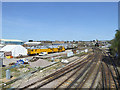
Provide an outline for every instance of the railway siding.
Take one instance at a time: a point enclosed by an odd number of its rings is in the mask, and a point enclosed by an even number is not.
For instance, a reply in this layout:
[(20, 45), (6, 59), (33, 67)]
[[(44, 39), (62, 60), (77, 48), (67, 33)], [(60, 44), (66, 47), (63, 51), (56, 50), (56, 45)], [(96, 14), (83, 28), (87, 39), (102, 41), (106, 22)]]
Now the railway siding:
[[(23, 86), (22, 89), (25, 90), (29, 88), (33, 89), (34, 88), (38, 89), (47, 88), (54, 88), (56, 90), (60, 88), (70, 89), (71, 88), (91, 88), (89, 89), (96, 88), (101, 88), (105, 89), (108, 88), (112, 88), (119, 89), (119, 83), (120, 85), (119, 76), (118, 78), (119, 74), (118, 69), (115, 64), (113, 60), (111, 58), (108, 53), (107, 53), (103, 50), (98, 49), (100, 48), (93, 48), (94, 50), (93, 54), (86, 55), (86, 56), (81, 59), (79, 58), (81, 57), (75, 58), (73, 58), (74, 60), (68, 64), (64, 64), (64, 67), (57, 69), (49, 74), (44, 76), (43, 78), (39, 77), (39, 75), (37, 76), (35, 81), (34, 82), (30, 82), (34, 79), (32, 77), (30, 81), (29, 81), (30, 83)], [(41, 73), (45, 71), (43, 71), (38, 72)]]
[[(28, 83), (27, 81), (26, 84), (20, 86), (23, 86), (21, 88), (28, 86), (27, 85), (31, 85), (31, 84), (36, 82), (39, 81), (40, 81), (38, 77), (40, 76), (36, 77), (37, 80), (31, 80), (33, 79), (29, 80), (29, 84)], [(82, 58), (79, 58), (70, 63), (67, 65), (66, 66), (66, 67), (70, 65), (71, 65), (76, 62), (76, 60), (81, 61), (89, 56), (87, 54), (86, 56), (82, 56)], [(62, 68), (58, 69), (55, 71), (54, 72), (58, 71)], [(52, 71), (51, 73), (53, 73)], [(48, 68), (49, 68), (49, 67), (48, 66)], [(49, 75), (50, 75), (50, 74), (49, 73)]]

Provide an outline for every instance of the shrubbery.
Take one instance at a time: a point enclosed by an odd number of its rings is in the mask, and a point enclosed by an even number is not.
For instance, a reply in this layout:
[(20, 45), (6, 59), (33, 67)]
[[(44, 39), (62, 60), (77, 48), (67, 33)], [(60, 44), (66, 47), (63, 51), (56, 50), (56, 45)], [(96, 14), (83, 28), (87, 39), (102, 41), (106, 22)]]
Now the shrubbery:
[(110, 50), (112, 55), (114, 56), (118, 55), (118, 58), (120, 58), (120, 30), (116, 30), (115, 38), (112, 40), (111, 41), (111, 45)]

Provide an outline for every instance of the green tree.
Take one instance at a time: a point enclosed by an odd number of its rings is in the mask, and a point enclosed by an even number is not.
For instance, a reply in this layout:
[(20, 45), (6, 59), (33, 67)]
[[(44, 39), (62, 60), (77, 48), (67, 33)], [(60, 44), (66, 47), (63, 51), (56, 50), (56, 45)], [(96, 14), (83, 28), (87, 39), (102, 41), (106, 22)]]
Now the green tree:
[(111, 50), (111, 52), (114, 56), (117, 52), (118, 54), (119, 59), (120, 57), (120, 30), (116, 30), (115, 38), (112, 40), (111, 39), (111, 44), (112, 44), (110, 48)]
[(117, 45), (118, 50), (117, 48), (119, 58), (120, 60), (120, 30), (117, 30), (117, 32), (115, 36), (116, 38), (117, 43), (118, 47)]

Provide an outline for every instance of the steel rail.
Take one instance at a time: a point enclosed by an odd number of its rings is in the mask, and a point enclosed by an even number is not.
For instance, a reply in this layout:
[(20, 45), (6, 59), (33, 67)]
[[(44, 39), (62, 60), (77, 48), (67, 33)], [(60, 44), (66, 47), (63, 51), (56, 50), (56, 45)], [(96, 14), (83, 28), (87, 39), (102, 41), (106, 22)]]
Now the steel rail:
[[(114, 68), (115, 72), (117, 76), (117, 80), (119, 84), (120, 87), (120, 76), (119, 72), (115, 63), (111, 57), (106, 51), (105, 53), (109, 56), (109, 60), (113, 62), (112, 63), (112, 64)], [(111, 59), (112, 60), (110, 60), (110, 59)]]
[[(108, 69), (110, 72), (112, 77), (115, 84), (116, 89), (118, 90), (118, 87), (114, 76), (112, 71), (111, 70), (110, 66), (109, 65), (105, 63), (108, 68)], [(104, 55), (106, 55), (105, 51), (104, 53), (103, 51)]]
[[(27, 85), (21, 89), (24, 89), (36, 84), (37, 83), (47, 79), (56, 75), (60, 73), (65, 71), (66, 70), (70, 68), (70, 66), (74, 66), (78, 64), (78, 63), (75, 63), (74, 62), (70, 63), (69, 65), (67, 65), (64, 67), (51, 74), (47, 76), (42, 78), (42, 79), (36, 81), (28, 85)], [(81, 63), (84, 61), (79, 61), (79, 63)], [(90, 57), (89, 55), (88, 58)], [(78, 60), (78, 59), (77, 58), (77, 60)]]
[(82, 87), (85, 83), (89, 77), (91, 72), (94, 70), (95, 65), (96, 66), (95, 63), (85, 75), (84, 78), (80, 81), (82, 82), (78, 82), (80, 83), (74, 88), (82, 88)]
[(89, 61), (85, 61), (87, 62), (84, 62), (81, 64), (69, 70), (64, 72), (65, 73), (62, 73), (57, 76), (52, 78), (52, 80), (50, 77), (50, 80), (45, 81), (47, 82), (44, 82), (36, 87), (34, 88), (37, 89), (38, 89), (43, 86), (59, 78), (62, 76), (63, 76), (68, 73), (75, 69), (79, 68), (80, 66)]
[[(79, 84), (75, 88), (82, 88), (83, 85), (83, 86), (89, 77), (92, 71), (94, 71), (95, 68), (94, 67), (96, 66), (97, 63), (98, 63), (98, 61), (96, 63), (93, 64), (93, 66), (88, 70), (88, 72), (85, 74), (84, 78), (81, 80), (81, 82), (79, 82)], [(98, 60), (95, 58), (95, 60)], [(96, 78), (94, 79), (94, 82)], [(97, 71), (98, 72), (98, 71)], [(97, 76), (96, 77), (97, 77)]]
[[(67, 88), (66, 90), (70, 88), (75, 84), (73, 83), (76, 83), (79, 78), (85, 73), (83, 72), (86, 72), (88, 68), (89, 68), (95, 59), (91, 59), (93, 60), (83, 69), (85, 70), (82, 70), (82, 71), (74, 80)], [(95, 54), (94, 58), (98, 55), (94, 52)]]
[[(37, 83), (50, 78), (50, 77), (53, 77), (53, 79), (51, 79), (48, 81), (44, 83), (41, 84), (41, 85), (39, 85), (39, 86), (35, 87), (37, 89), (37, 88), (40, 88), (42, 86), (58, 78), (67, 73), (67, 72), (70, 72), (70, 71), (73, 70), (73, 69), (69, 70), (70, 69), (70, 67), (73, 67), (74, 66), (74, 69), (79, 67), (80, 65), (77, 64), (80, 64), (88, 59), (85, 59), (84, 61), (80, 61), (74, 64), (72, 63), (72, 65), (71, 66), (70, 65), (68, 65), (69, 67), (67, 67), (67, 69), (66, 68), (63, 68), (58, 71), (55, 72), (55, 73), (53, 73), (49, 75), (48, 76), (43, 78), (43, 79), (38, 80), (37, 82), (35, 82), (27, 86), (25, 86), (24, 88), (21, 89), (24, 89), (36, 84)], [(69, 71), (66, 72), (66, 70), (69, 70)], [(77, 67), (76, 65), (78, 65)], [(63, 72), (63, 74), (61, 74)], [(63, 69), (65, 69), (63, 70)], [(56, 73), (56, 72), (58, 72)]]
[(93, 60), (92, 60), (81, 73), (78, 75), (76, 79), (74, 79), (74, 80), (67, 88), (67, 89), (71, 87), (72, 85), (73, 87), (73, 85), (84, 73), (91, 65), (93, 62)]
[[(57, 86), (56, 88), (55, 86), (55, 90), (59, 88), (61, 85), (67, 81), (73, 76), (82, 68), (84, 68), (82, 66), (77, 69), (79, 70), (77, 70), (71, 75), (61, 83), (58, 85)], [(82, 65), (85, 65), (89, 62), (86, 63)], [(89, 58), (89, 60), (90, 60), (90, 59)]]
[(101, 64), (100, 63), (98, 70), (97, 68), (97, 72), (93, 81), (92, 82), (91, 87), (90, 85), (90, 90), (92, 88), (98, 75), (98, 72), (99, 74)]

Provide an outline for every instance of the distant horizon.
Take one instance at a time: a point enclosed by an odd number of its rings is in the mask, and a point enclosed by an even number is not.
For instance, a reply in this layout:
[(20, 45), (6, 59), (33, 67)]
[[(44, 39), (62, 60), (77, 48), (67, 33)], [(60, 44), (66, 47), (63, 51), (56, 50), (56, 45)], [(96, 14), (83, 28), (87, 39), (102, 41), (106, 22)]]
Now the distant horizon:
[[(33, 40), (33, 41), (73, 41), (73, 40)], [(75, 41), (93, 41), (93, 40), (75, 40)], [(110, 40), (98, 40), (98, 39), (94, 39), (99, 41), (110, 41)], [(29, 40), (32, 40), (32, 39), (26, 40), (24, 41), (24, 40), (22, 40), (23, 42), (28, 42)], [(13, 39), (13, 40), (20, 40), (20, 39)], [(2, 39), (6, 39), (6, 38), (2, 38)], [(8, 38), (7, 39), (8, 39)], [(12, 39), (11, 39), (12, 40)]]
[(32, 40), (36, 41), (45, 40), (53, 41), (57, 40), (62, 41), (74, 41), (72, 40), (79, 41), (90, 41), (98, 39), (99, 40), (110, 40), (114, 39), (115, 31), (118, 27), (118, 9), (117, 2), (68, 2), (19, 2), (3, 2), (2, 11), (2, 27), (3, 29), (2, 34), (3, 38), (10, 38), (8, 39), (15, 38), (24, 41)]

